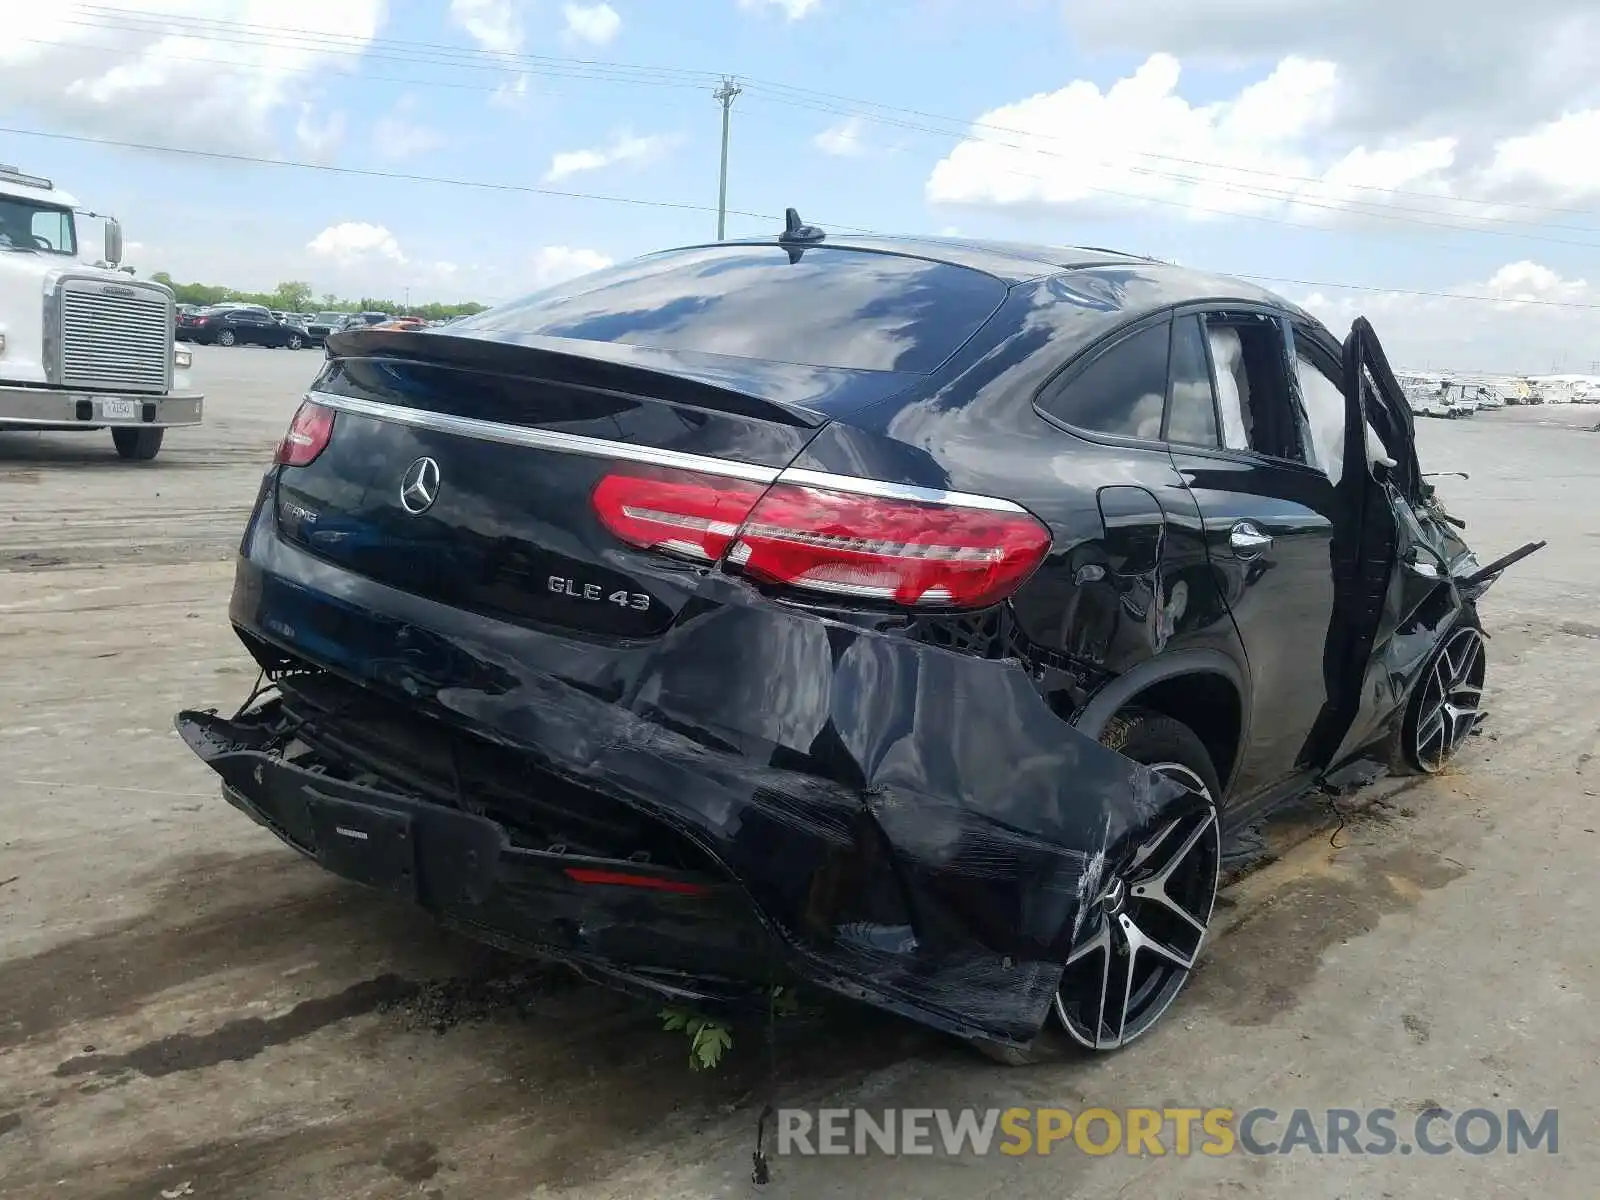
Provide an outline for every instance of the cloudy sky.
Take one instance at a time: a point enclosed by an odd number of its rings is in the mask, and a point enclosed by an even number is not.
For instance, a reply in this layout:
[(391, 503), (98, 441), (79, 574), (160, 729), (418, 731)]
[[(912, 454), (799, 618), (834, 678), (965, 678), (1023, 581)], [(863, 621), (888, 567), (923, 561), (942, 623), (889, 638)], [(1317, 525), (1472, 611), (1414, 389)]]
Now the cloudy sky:
[(52, 176), (88, 206), (123, 218), (137, 267), (246, 288), (305, 278), (319, 291), (496, 301), (639, 252), (713, 237), (720, 112), (710, 93), (722, 72), (735, 76), (729, 235), (771, 233), (787, 204), (823, 227), (945, 233), (1119, 247), (1266, 281), (1342, 328), (1364, 311), (1406, 365), (1518, 371), (1587, 370), (1600, 354), (1600, 11), (1587, 0), (1344, 0), (878, 0), (113, 0), (113, 4), (0, 0), (0, 160)]

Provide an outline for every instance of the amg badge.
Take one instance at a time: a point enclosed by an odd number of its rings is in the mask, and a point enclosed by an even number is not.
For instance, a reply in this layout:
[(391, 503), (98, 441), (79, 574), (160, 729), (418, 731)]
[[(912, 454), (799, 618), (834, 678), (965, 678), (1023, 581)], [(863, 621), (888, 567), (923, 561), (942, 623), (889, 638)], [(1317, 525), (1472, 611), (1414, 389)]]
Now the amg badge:
[(641, 611), (648, 610), (651, 605), (651, 598), (648, 594), (623, 590), (615, 590), (608, 593), (598, 584), (580, 582), (560, 576), (553, 575), (548, 578), (548, 591), (575, 599), (592, 602), (604, 600), (619, 606)]

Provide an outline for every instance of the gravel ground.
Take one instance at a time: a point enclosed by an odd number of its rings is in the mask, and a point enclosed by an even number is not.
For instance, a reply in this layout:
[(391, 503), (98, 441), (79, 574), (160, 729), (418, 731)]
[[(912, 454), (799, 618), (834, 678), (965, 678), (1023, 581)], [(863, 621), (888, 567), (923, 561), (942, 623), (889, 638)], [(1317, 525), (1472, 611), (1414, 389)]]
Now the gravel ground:
[[(69, 1198), (675, 1196), (744, 1196), (756, 1115), (772, 1087), (758, 1036), (741, 1036), (724, 1071), (689, 1072), (685, 1042), (660, 1034), (651, 1008), (441, 933), (412, 912), (318, 872), (219, 801), (213, 777), (177, 743), (169, 718), (178, 707), (237, 704), (255, 675), (224, 621), (233, 550), (264, 462), (319, 361), (316, 353), (200, 347), (196, 374), (208, 394), (206, 424), (172, 434), (155, 464), (119, 463), (107, 435), (0, 435), (0, 1197)], [(1266, 832), (1267, 863), (1231, 885), (1206, 965), (1161, 1029), (1125, 1053), (1093, 1061), (1009, 1071), (907, 1025), (863, 1011), (828, 1012), (794, 1025), (779, 1042), (776, 1094), (792, 1105), (1055, 1105), (1391, 1106), (1405, 1119), (1429, 1107), (1561, 1108), (1559, 1155), (1108, 1157), (778, 1159), (767, 1196), (1057, 1197), (1070, 1194), (1206, 1197), (1592, 1197), (1600, 1049), (1591, 1000), (1600, 990), (1594, 932), (1600, 912), (1600, 621), (1600, 441), (1593, 409), (1531, 408), (1420, 426), (1425, 468), (1473, 473), (1440, 483), (1486, 558), (1537, 536), (1552, 544), (1500, 583), (1487, 600), (1492, 721), (1450, 774), (1420, 783), (1383, 783), (1342, 801), (1344, 828), (1324, 805), (1284, 816)]]

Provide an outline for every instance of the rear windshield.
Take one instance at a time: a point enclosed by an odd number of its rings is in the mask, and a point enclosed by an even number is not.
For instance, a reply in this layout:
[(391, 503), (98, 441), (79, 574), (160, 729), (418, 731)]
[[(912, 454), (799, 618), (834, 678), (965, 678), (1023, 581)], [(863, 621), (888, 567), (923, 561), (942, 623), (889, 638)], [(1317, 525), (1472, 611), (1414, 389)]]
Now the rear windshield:
[(797, 253), (797, 262), (784, 247), (740, 245), (670, 251), (608, 268), (455, 323), (459, 329), (613, 342), (640, 347), (706, 353), (824, 367), (921, 373), (931, 372), (980, 327), (1004, 299), (1007, 285), (992, 276), (963, 267), (886, 254), (814, 246)]

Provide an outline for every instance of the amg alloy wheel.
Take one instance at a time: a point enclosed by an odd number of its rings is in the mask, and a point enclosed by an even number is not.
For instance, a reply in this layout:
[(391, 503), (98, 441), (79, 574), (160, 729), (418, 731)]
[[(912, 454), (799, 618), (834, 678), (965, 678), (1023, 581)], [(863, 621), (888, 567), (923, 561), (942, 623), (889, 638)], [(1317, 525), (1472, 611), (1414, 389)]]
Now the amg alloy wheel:
[(1127, 1044), (1152, 1028), (1175, 999), (1198, 959), (1213, 911), (1221, 873), (1221, 833), (1213, 795), (1199, 774), (1178, 762), (1148, 763), (1152, 770), (1185, 785), (1210, 801), (1200, 810), (1168, 823), (1137, 849), (1128, 865), (1112, 878), (1086, 922), (1082, 936), (1069, 957), (1054, 1006), (1055, 1016), (1077, 1044), (1092, 1050), (1112, 1050)]
[(1441, 645), (1419, 684), (1404, 721), (1402, 744), (1407, 764), (1423, 773), (1437, 773), (1455, 755), (1481, 719), (1481, 695), (1486, 672), (1486, 652), (1482, 635), (1473, 623), (1454, 629)]

